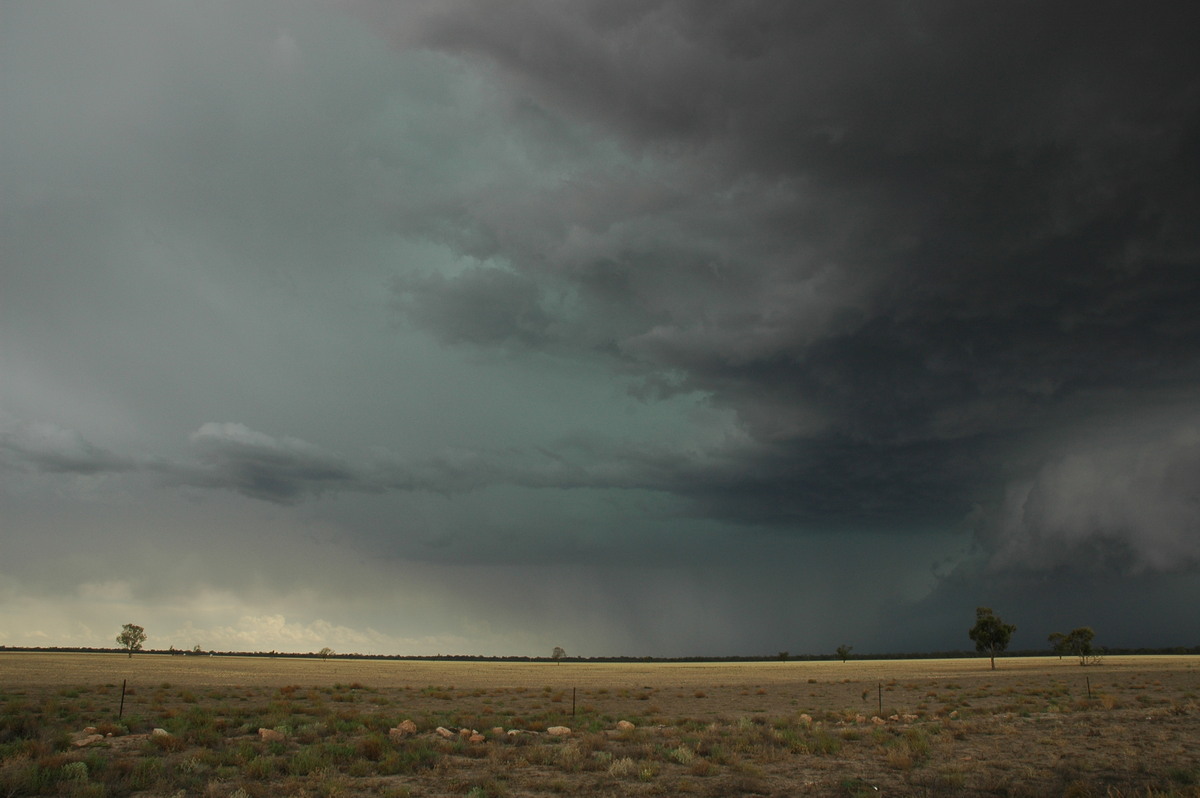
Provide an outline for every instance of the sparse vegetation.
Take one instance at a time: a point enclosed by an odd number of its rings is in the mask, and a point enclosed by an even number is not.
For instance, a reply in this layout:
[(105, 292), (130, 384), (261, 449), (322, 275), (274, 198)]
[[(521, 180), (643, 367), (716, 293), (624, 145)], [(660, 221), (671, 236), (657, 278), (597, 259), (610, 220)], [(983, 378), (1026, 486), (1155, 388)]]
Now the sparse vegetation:
[[(444, 794), (529, 797), (593, 792), (599, 795), (855, 794), (864, 789), (894, 794), (1042, 794), (1198, 796), (1200, 776), (1189, 754), (1196, 744), (1195, 657), (1105, 661), (1082, 682), (1072, 665), (1052, 658), (1015, 660), (999, 676), (974, 669), (964, 660), (790, 664), (577, 666), (564, 670), (533, 665), (339, 662), (337, 674), (315, 662), (141, 656), (131, 672), (118, 655), (22, 655), (0, 654), (0, 796), (55, 795), (112, 798), (145, 794), (218, 798), (283, 794), (329, 796)], [(133, 674), (124, 719), (116, 724), (114, 700), (125, 672)], [(573, 718), (559, 697), (575, 688), (587, 699)], [(548, 733), (559, 725), (572, 728), (566, 736)], [(397, 729), (408, 718), (414, 731)]]

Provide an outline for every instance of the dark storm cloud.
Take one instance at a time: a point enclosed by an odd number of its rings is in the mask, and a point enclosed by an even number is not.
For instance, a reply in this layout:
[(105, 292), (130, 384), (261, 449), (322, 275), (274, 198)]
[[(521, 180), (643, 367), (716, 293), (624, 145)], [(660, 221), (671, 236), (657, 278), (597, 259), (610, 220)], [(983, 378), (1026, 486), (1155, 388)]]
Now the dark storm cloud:
[[(714, 516), (783, 522), (854, 520), (883, 525), (899, 519), (963, 517), (976, 504), (1008, 533), (980, 538), (1012, 564), (1042, 528), (1078, 529), (1056, 540), (1083, 546), (1115, 536), (1131, 546), (1123, 561), (1157, 568), (1192, 531), (1140, 511), (1160, 499), (1173, 508), (1195, 500), (1187, 480), (1138, 478), (1110, 497), (1111, 523), (1051, 522), (1044, 507), (1076, 504), (1130, 467), (1128, 447), (1098, 454), (1105, 477), (1065, 481), (1060, 473), (1089, 432), (1183, 403), (1200, 389), (1200, 268), (1200, 60), (1179, 7), (1024, 3), (985, 7), (955, 3), (530, 3), (469, 3), (436, 4), (396, 19), (378, 6), (359, 7), (399, 43), (446, 50), (491, 64), (518, 102), (618, 135), (626, 148), (622, 168), (590, 172), (533, 196), (478, 197), (468, 209), (474, 254), (491, 261), (457, 278), (397, 283), (406, 318), (447, 342), (595, 353), (643, 379), (646, 396), (696, 390), (735, 412), (759, 446), (736, 477), (690, 491), (682, 478), (660, 487), (689, 497)], [(1142, 457), (1175, 463), (1180, 449), (1162, 437)], [(1018, 501), (1033, 502), (1015, 528), (1010, 521)]]
[(536, 345), (545, 338), (549, 318), (540, 305), (538, 287), (527, 277), (493, 268), (475, 268), (452, 279), (439, 275), (405, 277), (396, 279), (396, 289), (400, 311), (417, 325), (433, 330), (439, 339), (448, 343), (513, 343), (523, 345)]
[(245, 0), (237, 3), (56, 0), (5, 6), (0, 85), (0, 643), (105, 644), (113, 618), (143, 621), (165, 645), (405, 652), (672, 654), (855, 650), (940, 650), (964, 645), (974, 606), (994, 606), (1035, 647), (1053, 630), (1095, 624), (1104, 645), (1192, 644), (1200, 571), (1196, 546), (1198, 389), (1200, 58), (1182, 5), (917, 2), (684, 2), (680, 0)]
[(1099, 572), (1129, 566), (1136, 572), (1186, 570), (1200, 563), (1200, 429), (1194, 426), (1173, 432), (1169, 437), (1135, 442), (1123, 442), (1076, 452), (1041, 467), (1033, 478), (1010, 485), (1001, 513), (983, 533), (995, 548), (994, 567), (1018, 566), (1046, 572), (1066, 568)]

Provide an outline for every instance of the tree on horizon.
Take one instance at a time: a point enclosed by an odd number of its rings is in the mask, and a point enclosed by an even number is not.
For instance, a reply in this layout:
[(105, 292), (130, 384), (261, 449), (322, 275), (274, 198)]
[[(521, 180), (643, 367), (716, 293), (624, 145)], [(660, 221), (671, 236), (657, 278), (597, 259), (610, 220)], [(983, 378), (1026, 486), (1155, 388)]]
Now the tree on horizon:
[(991, 670), (995, 670), (995, 658), (997, 654), (1006, 650), (1012, 635), (1016, 630), (1016, 625), (1007, 624), (988, 607), (978, 607), (976, 611), (976, 622), (969, 632), (970, 639), (975, 642), (977, 652), (989, 655), (991, 664)]
[(138, 651), (142, 649), (142, 645), (147, 638), (144, 628), (138, 625), (128, 623), (123, 625), (121, 633), (116, 637), (116, 641), (127, 650), (130, 659), (134, 651)]

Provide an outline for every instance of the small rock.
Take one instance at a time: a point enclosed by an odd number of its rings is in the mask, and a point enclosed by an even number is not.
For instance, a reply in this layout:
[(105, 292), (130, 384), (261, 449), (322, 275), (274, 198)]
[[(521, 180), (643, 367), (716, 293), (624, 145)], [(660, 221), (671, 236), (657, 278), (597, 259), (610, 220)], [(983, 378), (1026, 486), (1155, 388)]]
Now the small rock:
[(491, 732), (494, 737), (499, 737), (504, 736), (505, 732), (504, 727), (493, 727)]
[(808, 713), (804, 713), (799, 716), (800, 721), (806, 724), (811, 725), (813, 721), (812, 717)]
[(459, 735), (465, 738), (469, 738), (472, 734), (476, 733), (474, 730), (466, 728), (461, 728), (459, 731)]
[(89, 726), (84, 728), (82, 733), (85, 735), (91, 735), (97, 733), (97, 729), (93, 726)]
[(151, 733), (151, 736), (163, 736), (170, 737), (171, 735), (167, 730), (160, 728), (154, 728)]
[(267, 742), (284, 741), (286, 736), (282, 733), (273, 729), (261, 728), (257, 731), (262, 741)]
[(389, 729), (389, 738), (393, 740), (398, 740), (417, 733), (417, 725), (410, 719), (406, 719), (396, 727)]
[(634, 723), (625, 720), (621, 720), (616, 723), (616, 728), (621, 731), (631, 731), (636, 728)]
[(554, 736), (567, 736), (572, 733), (570, 728), (563, 726), (552, 726), (547, 729), (547, 734)]
[(72, 744), (77, 747), (84, 747), (96, 742), (102, 741), (104, 739), (103, 735), (92, 733), (77, 739), (73, 740)]
[(486, 737), (482, 734), (475, 732), (468, 739), (469, 743), (476, 744), (482, 743), (486, 741)]
[(883, 725), (887, 722), (878, 716), (874, 716), (871, 718), (871, 722), (876, 725)]
[(450, 739), (456, 736), (455, 733), (444, 727), (439, 726), (435, 730), (436, 733), (443, 738)]

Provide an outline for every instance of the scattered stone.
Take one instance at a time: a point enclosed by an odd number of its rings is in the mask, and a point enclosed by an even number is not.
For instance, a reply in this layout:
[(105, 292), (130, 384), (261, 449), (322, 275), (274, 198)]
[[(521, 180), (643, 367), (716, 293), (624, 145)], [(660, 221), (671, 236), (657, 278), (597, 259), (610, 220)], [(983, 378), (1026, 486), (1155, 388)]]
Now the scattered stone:
[(282, 733), (273, 729), (259, 728), (258, 733), (262, 741), (269, 742), (284, 741), (286, 736)]
[(154, 728), (151, 733), (151, 736), (164, 736), (168, 737), (172, 736), (167, 730), (160, 728)]
[(505, 735), (505, 731), (503, 727), (493, 727), (491, 732), (494, 737), (500, 737)]
[(72, 745), (76, 747), (84, 747), (103, 740), (105, 739), (103, 735), (94, 733), (92, 734), (87, 734), (72, 741)]
[(471, 734), (467, 741), (473, 744), (477, 744), (482, 743), (486, 741), (486, 737), (482, 734), (476, 732)]
[(97, 729), (93, 726), (89, 726), (84, 728), (82, 732), (85, 735), (92, 735), (97, 733)]
[(804, 713), (799, 716), (799, 720), (807, 725), (811, 725), (813, 721), (812, 717), (808, 713)]
[(417, 726), (412, 720), (406, 719), (397, 726), (390, 729), (388, 733), (390, 739), (394, 740), (399, 740), (417, 733)]
[(469, 737), (477, 732), (474, 730), (466, 728), (460, 728), (459, 735), (465, 738), (469, 738)]
[(572, 733), (570, 728), (563, 726), (552, 726), (547, 729), (547, 734), (554, 736), (568, 736)]
[(871, 722), (876, 725), (883, 725), (887, 722), (884, 719), (878, 716), (874, 716), (871, 718)]
[(855, 718), (855, 723), (862, 724), (867, 722), (866, 716), (862, 714), (857, 714)]
[(631, 731), (635, 729), (635, 724), (626, 720), (621, 720), (616, 723), (616, 728), (621, 731)]
[(439, 726), (434, 730), (438, 735), (446, 739), (450, 739), (456, 736), (455, 733), (444, 727)]

